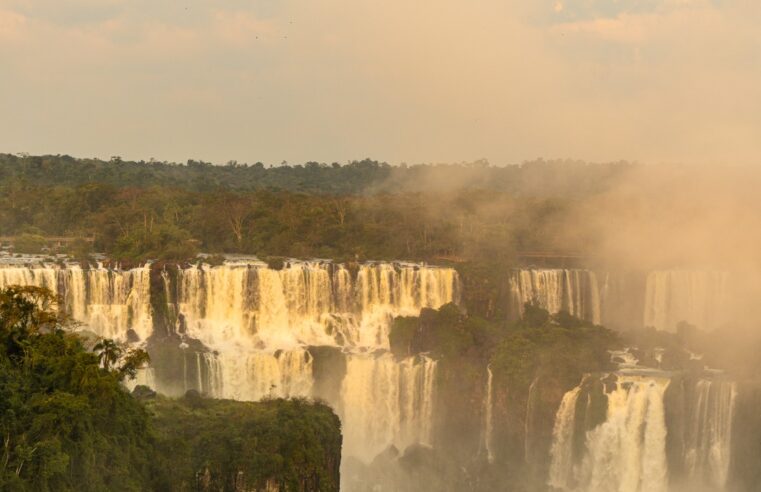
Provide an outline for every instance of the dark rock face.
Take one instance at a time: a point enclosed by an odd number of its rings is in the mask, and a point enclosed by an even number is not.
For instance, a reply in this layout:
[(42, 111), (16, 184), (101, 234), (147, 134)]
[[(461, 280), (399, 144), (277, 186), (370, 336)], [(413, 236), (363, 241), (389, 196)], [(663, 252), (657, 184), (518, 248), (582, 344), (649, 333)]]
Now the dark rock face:
[(733, 424), (731, 460), (729, 475), (729, 490), (748, 491), (758, 490), (761, 476), (761, 384), (757, 382), (749, 382), (739, 386)]
[(132, 394), (136, 399), (141, 400), (147, 400), (156, 399), (157, 395), (156, 391), (147, 386), (143, 385), (138, 385), (133, 389)]
[(346, 358), (339, 347), (325, 346), (320, 347), (309, 347), (309, 352), (312, 357), (312, 368), (314, 380), (313, 393), (313, 397), (320, 400), (330, 402), (340, 401), (340, 396), (341, 384), (346, 373)]

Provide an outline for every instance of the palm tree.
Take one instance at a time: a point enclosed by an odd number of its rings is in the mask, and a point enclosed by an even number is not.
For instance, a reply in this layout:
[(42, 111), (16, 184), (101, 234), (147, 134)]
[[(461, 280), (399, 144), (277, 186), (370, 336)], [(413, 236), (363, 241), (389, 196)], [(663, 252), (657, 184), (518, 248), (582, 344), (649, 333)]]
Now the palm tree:
[(115, 341), (110, 339), (102, 339), (92, 348), (98, 355), (99, 360), (104, 369), (109, 370), (118, 362), (122, 355), (123, 351)]

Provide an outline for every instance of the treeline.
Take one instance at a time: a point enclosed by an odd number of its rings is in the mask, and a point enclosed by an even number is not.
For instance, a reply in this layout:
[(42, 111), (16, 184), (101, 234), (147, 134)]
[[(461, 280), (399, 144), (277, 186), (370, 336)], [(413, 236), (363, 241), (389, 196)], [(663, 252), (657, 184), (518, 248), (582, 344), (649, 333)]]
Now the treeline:
[(208, 193), (165, 187), (120, 187), (99, 183), (74, 186), (43, 185), (23, 180), (10, 180), (0, 186), (0, 235), (23, 236), (17, 251), (35, 252), (44, 246), (43, 236), (95, 237), (94, 245), (76, 244), (74, 254), (85, 254), (87, 247), (122, 260), (164, 259), (179, 260), (190, 258), (200, 251), (211, 253), (242, 253), (269, 256), (318, 257), (340, 259), (433, 259), (438, 257), (473, 258), (505, 258), (519, 250), (572, 250), (591, 246), (591, 239), (565, 226), (578, 200), (571, 198), (520, 197), (501, 192), (471, 189), (450, 192), (355, 195), (312, 194), (266, 190), (239, 192), (224, 190)]
[(200, 192), (223, 190), (246, 191), (268, 189), (340, 195), (383, 192), (418, 191), (443, 191), (468, 188), (489, 189), (515, 194), (537, 196), (585, 194), (603, 189), (609, 182), (635, 166), (627, 163), (590, 164), (578, 161), (550, 161), (538, 160), (505, 167), (490, 166), (487, 161), (453, 164), (431, 164), (392, 166), (387, 163), (366, 159), (345, 164), (309, 162), (303, 164), (267, 166), (260, 162), (249, 164), (231, 161), (224, 165), (213, 165), (207, 162), (190, 160), (183, 164), (152, 161), (124, 161), (117, 156), (108, 161), (96, 159), (79, 159), (64, 155), (37, 156), (0, 154), (0, 184), (20, 179), (40, 185), (59, 186), (76, 186), (92, 183), (108, 184), (117, 187), (169, 187)]
[(260, 404), (207, 400), (193, 393), (177, 401), (158, 397), (147, 387), (137, 387), (142, 402), (128, 393), (120, 383), (134, 372), (135, 366), (130, 364), (130, 357), (119, 357), (113, 343), (101, 342), (98, 354), (85, 348), (85, 339), (72, 333), (51, 307), (50, 293), (30, 286), (0, 290), (0, 491), (110, 491), (313, 490), (338, 491), (341, 439), (339, 418), (327, 406), (299, 401), (274, 400)]

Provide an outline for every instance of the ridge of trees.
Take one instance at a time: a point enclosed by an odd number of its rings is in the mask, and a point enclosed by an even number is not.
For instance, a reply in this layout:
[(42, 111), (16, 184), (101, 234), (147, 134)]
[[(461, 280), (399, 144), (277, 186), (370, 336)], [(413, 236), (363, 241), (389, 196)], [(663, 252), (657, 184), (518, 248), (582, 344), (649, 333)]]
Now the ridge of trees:
[(116, 156), (109, 160), (76, 158), (66, 155), (43, 155), (39, 156), (4, 154), (0, 153), (0, 183), (21, 179), (41, 185), (60, 186), (77, 186), (89, 183), (99, 183), (119, 187), (170, 187), (199, 192), (206, 192), (224, 189), (235, 191), (248, 191), (271, 189), (340, 195), (379, 192), (454, 190), (466, 187), (494, 189), (516, 193), (535, 194), (541, 191), (551, 191), (556, 194), (588, 190), (635, 166), (626, 162), (595, 164), (569, 160), (538, 160), (502, 167), (492, 166), (485, 160), (452, 164), (427, 164), (392, 166), (387, 163), (366, 158), (343, 164), (310, 162), (292, 165), (266, 166), (260, 162), (251, 165), (230, 160), (226, 165), (214, 165), (208, 162), (189, 160), (185, 164), (154, 161), (125, 161)]

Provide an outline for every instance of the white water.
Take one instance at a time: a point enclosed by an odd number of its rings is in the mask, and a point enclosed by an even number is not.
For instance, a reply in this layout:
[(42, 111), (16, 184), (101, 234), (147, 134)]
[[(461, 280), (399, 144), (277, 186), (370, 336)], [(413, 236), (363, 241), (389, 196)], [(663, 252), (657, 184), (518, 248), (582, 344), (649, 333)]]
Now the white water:
[(388, 333), (392, 316), (418, 315), (422, 307), (437, 307), (456, 300), (457, 276), (455, 270), (403, 264), (368, 264), (360, 266), (355, 279), (346, 268), (325, 262), (290, 262), (280, 271), (273, 270), (260, 263), (224, 264), (218, 267), (195, 267), (179, 271), (178, 310), (185, 318), (189, 335), (200, 340), (209, 347), (227, 349), (232, 346), (247, 349), (265, 348), (271, 350), (304, 346), (330, 345), (351, 348), (389, 349)]
[[(209, 366), (211, 375), (210, 393), (218, 397), (253, 400), (269, 397), (309, 397), (312, 389), (312, 360), (303, 347), (325, 345), (340, 347), (347, 353), (347, 371), (341, 386), (340, 401), (330, 402), (343, 418), (345, 448), (349, 454), (368, 460), (390, 445), (402, 448), (415, 442), (429, 443), (432, 425), (435, 360), (411, 358), (398, 362), (388, 353), (390, 322), (394, 316), (418, 314), (423, 307), (437, 308), (448, 302), (456, 301), (458, 282), (455, 270), (416, 265), (383, 263), (361, 265), (354, 277), (344, 266), (315, 261), (287, 263), (281, 271), (273, 270), (258, 262), (237, 262), (215, 267), (193, 267), (179, 271), (177, 312), (183, 316), (188, 334), (219, 354)], [(368, 350), (381, 352), (369, 356)]]
[(152, 325), (149, 294), (150, 282), (148, 267), (138, 268), (130, 270), (110, 269), (99, 266), (85, 270), (75, 265), (68, 265), (64, 267), (38, 264), (30, 267), (14, 265), (0, 266), (0, 288), (15, 285), (44, 287), (62, 298), (61, 308), (74, 319), (82, 323), (84, 328), (88, 329), (103, 337), (125, 340), (129, 329), (133, 330), (144, 341), (151, 333)]
[[(218, 398), (253, 401), (269, 398), (309, 397), (313, 386), (312, 367), (312, 358), (305, 349), (293, 349), (295, 350), (271, 352), (265, 351), (254, 351), (242, 354), (222, 352), (216, 357), (209, 354), (196, 354), (198, 367), (195, 372), (202, 380), (198, 384), (202, 391)], [(204, 366), (209, 374), (204, 378)]]
[(728, 298), (729, 273), (720, 271), (697, 271), (673, 270), (650, 272), (647, 277), (643, 326), (650, 326), (662, 330), (675, 331), (677, 323), (685, 321), (704, 330), (712, 330), (723, 323), (722, 314), (727, 310)]
[(493, 434), (494, 430), (493, 413), (494, 408), (493, 397), (493, 373), (490, 366), (487, 366), (487, 378), (485, 396), (483, 407), (483, 420), (482, 445), (489, 463), (494, 463), (495, 457), (493, 447)]
[[(457, 302), (458, 280), (455, 270), (403, 263), (370, 263), (359, 266), (353, 275), (345, 266), (321, 261), (290, 261), (279, 271), (257, 261), (241, 260), (214, 267), (203, 265), (178, 270), (175, 283), (169, 271), (163, 275), (171, 310), (186, 330), (181, 334), (201, 341), (210, 352), (186, 352), (180, 360), (183, 379), (179, 389), (195, 389), (216, 397), (250, 400), (275, 397), (311, 397), (313, 384), (312, 358), (305, 347), (327, 345), (341, 348), (347, 354), (347, 371), (341, 386), (340, 401), (331, 402), (343, 419), (346, 451), (368, 460), (391, 444), (401, 448), (413, 443), (431, 444), (436, 361), (423, 357), (397, 361), (388, 352), (390, 323), (394, 316), (417, 315), (423, 307), (437, 308), (448, 302)], [(148, 267), (122, 271), (103, 268), (84, 270), (78, 266), (38, 265), (32, 266), (9, 264), (0, 268), (0, 287), (19, 284), (46, 287), (63, 298), (63, 308), (74, 318), (101, 336), (126, 340), (128, 330), (132, 328), (143, 341), (151, 335), (150, 273)], [(152, 369), (141, 371), (139, 383), (159, 384)]]
[(736, 395), (736, 383), (722, 381), (700, 380), (696, 386), (696, 398), (685, 434), (685, 453), (684, 460), (687, 477), (697, 483), (704, 483), (721, 489), (726, 483), (730, 461), (731, 433)]
[(586, 433), (584, 454), (578, 467), (573, 466), (573, 430), (575, 414), (575, 402), (578, 397), (578, 388), (565, 395), (557, 416), (553, 437), (550, 484), (561, 489), (588, 492), (665, 492), (668, 487), (668, 473), (666, 457), (666, 433), (663, 397), (669, 381), (664, 378), (629, 375), (619, 375), (615, 388), (608, 395), (608, 408), (606, 421)]
[(642, 326), (654, 327), (660, 330), (675, 331), (677, 324), (683, 320), (709, 332), (726, 322), (730, 298), (730, 274), (724, 271), (682, 270), (652, 271), (643, 276), (644, 283), (632, 282), (624, 274), (608, 273), (603, 275), (604, 282), (600, 283), (595, 272), (587, 270), (571, 269), (523, 269), (512, 272), (509, 278), (511, 308), (516, 315), (522, 315), (525, 302), (535, 301), (552, 314), (564, 310), (577, 317), (596, 323), (621, 322), (621, 315), (629, 321), (641, 315)]
[(574, 316), (599, 324), (601, 320), (601, 314), (600, 291), (595, 273), (587, 270), (570, 269), (524, 269), (513, 272), (510, 277), (510, 290), (513, 308), (518, 313), (522, 314), (525, 303), (535, 301), (543, 308), (551, 313), (555, 313), (564, 310)]
[(348, 356), (347, 373), (342, 385), (339, 409), (344, 425), (344, 448), (349, 454), (368, 461), (391, 444), (400, 449), (414, 443), (431, 444), (436, 361), (423, 356), (419, 361), (409, 357), (398, 364), (389, 353), (378, 356), (357, 354)]
[(550, 486), (561, 489), (567, 489), (571, 486), (574, 472), (573, 451), (573, 444), (576, 404), (582, 386), (578, 386), (565, 394), (556, 415), (553, 431), (553, 438), (550, 452), (551, 462), (548, 482)]

